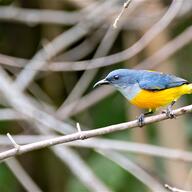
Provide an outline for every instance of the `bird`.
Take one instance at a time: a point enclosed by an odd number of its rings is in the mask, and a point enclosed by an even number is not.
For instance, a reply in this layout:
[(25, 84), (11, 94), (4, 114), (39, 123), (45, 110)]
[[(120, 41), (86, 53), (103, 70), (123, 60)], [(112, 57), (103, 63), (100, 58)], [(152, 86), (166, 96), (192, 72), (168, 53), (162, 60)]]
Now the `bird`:
[(146, 70), (122, 69), (117, 69), (112, 71), (103, 79), (95, 83), (94, 87), (101, 85), (112, 85), (116, 89), (126, 98), (127, 98), (130, 103), (142, 109), (147, 109), (148, 112), (140, 114), (138, 118), (138, 124), (141, 128), (144, 124), (144, 117), (155, 112), (158, 108), (168, 106), (164, 112), (168, 118), (176, 118), (172, 111), (173, 106), (180, 97), (186, 94), (192, 94), (192, 83), (190, 83), (186, 80), (182, 78), (173, 75), (160, 72), (156, 71)]

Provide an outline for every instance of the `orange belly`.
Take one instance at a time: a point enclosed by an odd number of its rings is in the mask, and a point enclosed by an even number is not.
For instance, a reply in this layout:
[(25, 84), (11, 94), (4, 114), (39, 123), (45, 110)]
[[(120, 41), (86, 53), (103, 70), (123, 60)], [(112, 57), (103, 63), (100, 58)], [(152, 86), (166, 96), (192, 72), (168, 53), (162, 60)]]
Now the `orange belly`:
[(183, 86), (176, 87), (158, 91), (152, 91), (142, 90), (138, 93), (136, 97), (133, 98), (130, 102), (140, 108), (151, 109), (155, 109), (160, 107), (165, 106), (169, 104), (173, 101), (176, 100), (183, 95), (186, 94), (190, 93), (191, 89), (188, 85), (181, 85)]

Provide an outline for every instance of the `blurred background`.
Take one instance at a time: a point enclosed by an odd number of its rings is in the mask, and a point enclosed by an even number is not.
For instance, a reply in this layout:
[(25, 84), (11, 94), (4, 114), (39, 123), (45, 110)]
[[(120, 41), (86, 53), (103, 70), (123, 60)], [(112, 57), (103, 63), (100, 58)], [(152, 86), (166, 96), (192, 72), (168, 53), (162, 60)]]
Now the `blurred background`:
[[(15, 87), (7, 86), (0, 82), (1, 97), (0, 122), (0, 148), (1, 152), (14, 147), (5, 134), (10, 133), (18, 144), (31, 143), (60, 135), (73, 132), (78, 122), (83, 130), (97, 128), (133, 120), (139, 115), (141, 111), (127, 102), (125, 98), (110, 87), (106, 86), (93, 89), (94, 83), (101, 79), (109, 72), (114, 69), (123, 68), (151, 69), (173, 74), (192, 81), (192, 0), (133, 0), (118, 22), (116, 29), (111, 26), (123, 7), (124, 0), (0, 0), (0, 76), (6, 76), (7, 80), (14, 82)], [(172, 186), (187, 190), (192, 190), (192, 153), (192, 122), (191, 115), (187, 114), (176, 119), (151, 124), (141, 129), (136, 129), (108, 134), (100, 138), (96, 138), (81, 142), (72, 142), (66, 145), (60, 145), (27, 153), (1, 162), (0, 167), (0, 192), (42, 191), (51, 192), (66, 192), (113, 191), (117, 192), (128, 191), (132, 192), (165, 191), (163, 185), (167, 183)], [(188, 105), (192, 102), (192, 96), (188, 95), (179, 100), (176, 107)], [(50, 116), (59, 121), (59, 126), (51, 121), (50, 126), (46, 127), (44, 122), (49, 122)], [(22, 96), (15, 94), (10, 91), (19, 92)], [(186, 150), (190, 153), (182, 153)], [(42, 111), (46, 113), (41, 116)]]

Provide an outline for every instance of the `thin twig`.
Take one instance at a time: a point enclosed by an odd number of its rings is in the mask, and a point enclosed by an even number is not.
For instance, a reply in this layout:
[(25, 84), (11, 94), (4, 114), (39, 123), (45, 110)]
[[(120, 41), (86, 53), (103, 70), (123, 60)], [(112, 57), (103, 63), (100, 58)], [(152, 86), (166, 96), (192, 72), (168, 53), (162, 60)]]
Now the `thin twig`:
[(79, 133), (80, 132), (82, 131), (79, 123), (77, 122), (76, 126)]
[(19, 151), (20, 145), (17, 144), (13, 138), (8, 132), (7, 135), (7, 136), (17, 151)]
[(127, 0), (127, 2), (125, 2), (121, 11), (115, 20), (113, 24), (113, 27), (116, 28), (117, 28), (117, 25), (119, 21), (125, 10), (126, 9), (127, 9), (132, 1), (133, 0)]
[(172, 187), (167, 184), (165, 184), (165, 188), (172, 192), (192, 192), (192, 191), (187, 191), (183, 190), (173, 187)]

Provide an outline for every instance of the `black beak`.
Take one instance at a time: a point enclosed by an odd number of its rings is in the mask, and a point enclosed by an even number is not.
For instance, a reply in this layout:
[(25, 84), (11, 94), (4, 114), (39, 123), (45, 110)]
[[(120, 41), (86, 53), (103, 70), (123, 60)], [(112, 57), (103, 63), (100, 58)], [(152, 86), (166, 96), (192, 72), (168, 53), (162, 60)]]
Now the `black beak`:
[(99, 81), (92, 87), (96, 88), (95, 87), (100, 85), (109, 84), (109, 83), (110, 82), (105, 79)]

